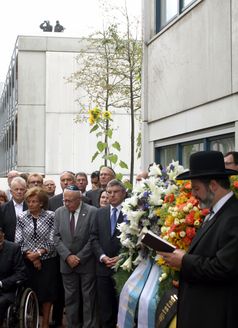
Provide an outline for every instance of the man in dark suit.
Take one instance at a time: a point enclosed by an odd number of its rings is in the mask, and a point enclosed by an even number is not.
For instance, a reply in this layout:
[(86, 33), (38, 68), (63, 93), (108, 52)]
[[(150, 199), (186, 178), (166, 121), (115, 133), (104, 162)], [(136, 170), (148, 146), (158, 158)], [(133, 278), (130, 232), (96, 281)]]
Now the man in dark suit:
[(192, 183), (192, 191), (194, 195), (199, 201), (202, 208), (210, 208), (210, 212), (205, 218), (202, 226), (198, 231), (189, 248), (187, 254), (183, 251), (178, 249), (171, 253), (161, 253), (166, 263), (170, 266), (180, 269), (177, 321), (177, 328), (208, 328), (212, 327), (221, 328), (232, 328), (237, 327), (238, 289), (238, 201), (230, 190), (229, 175), (238, 175), (237, 171), (225, 169), (223, 156), (222, 153), (215, 151), (209, 152), (198, 152), (190, 156), (190, 171), (181, 174), (176, 178), (179, 180), (186, 180), (191, 179)]
[(26, 272), (25, 267), (22, 256), (20, 246), (12, 242), (6, 241), (4, 239), (4, 233), (1, 227), (0, 230), (0, 325), (2, 328), (2, 323), (4, 319), (8, 305), (12, 303), (15, 297), (16, 283), (19, 281), (26, 281)]
[(118, 307), (118, 300), (115, 288), (115, 282), (113, 278), (113, 274), (114, 272), (113, 267), (118, 260), (118, 257), (121, 245), (118, 236), (120, 232), (117, 228), (117, 223), (123, 222), (123, 215), (121, 209), (121, 205), (126, 195), (126, 190), (123, 184), (119, 181), (114, 179), (109, 182), (106, 189), (108, 194), (110, 205), (107, 206), (98, 210), (91, 237), (93, 250), (96, 257), (97, 291), (98, 302), (99, 306), (100, 322), (102, 328), (112, 328), (116, 327)]
[[(64, 205), (63, 198), (63, 192), (65, 188), (69, 185), (76, 185), (76, 178), (74, 173), (69, 171), (64, 171), (60, 176), (60, 184), (62, 189), (62, 193), (58, 194), (54, 196), (49, 199), (49, 210), (54, 211), (60, 207)], [(82, 198), (85, 203), (90, 203), (89, 199), (87, 197), (83, 196)]]
[(116, 178), (116, 174), (114, 170), (110, 167), (107, 167), (105, 166), (100, 169), (99, 178), (100, 184), (100, 188), (98, 189), (92, 190), (88, 190), (90, 191), (86, 192), (86, 196), (90, 199), (90, 204), (98, 208), (100, 207), (99, 202), (100, 195), (102, 190), (105, 190), (107, 185), (109, 181)]
[(24, 196), (26, 192), (27, 189), (26, 182), (23, 178), (19, 177), (15, 177), (11, 182), (10, 187), (12, 198), (10, 201), (2, 205), (0, 209), (1, 213), (0, 218), (0, 227), (2, 227), (5, 232), (5, 239), (9, 240), (14, 242), (15, 238), (15, 232), (17, 220), (17, 216), (27, 209), (27, 206), (24, 200)]
[[(96, 305), (96, 283), (95, 258), (92, 252), (90, 238), (90, 234), (97, 210), (96, 208), (81, 201), (81, 193), (77, 186), (73, 185), (69, 185), (64, 190), (64, 201), (65, 205), (56, 210), (55, 215), (55, 231), (54, 240), (57, 251), (60, 256), (60, 268), (63, 280), (65, 295), (65, 302), (67, 322), (69, 327), (74, 328), (82, 327), (87, 328), (93, 328), (97, 327)], [(83, 323), (80, 317), (80, 309), (81, 303), (83, 306)]]

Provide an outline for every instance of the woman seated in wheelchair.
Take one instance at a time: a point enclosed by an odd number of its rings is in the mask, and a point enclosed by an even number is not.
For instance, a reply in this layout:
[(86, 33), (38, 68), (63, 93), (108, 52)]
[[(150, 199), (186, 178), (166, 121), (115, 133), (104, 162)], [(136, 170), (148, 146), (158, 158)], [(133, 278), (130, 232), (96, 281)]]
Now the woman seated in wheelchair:
[(8, 241), (4, 239), (4, 233), (2, 228), (0, 228), (0, 328), (6, 315), (7, 307), (14, 301), (16, 288), (19, 281), (24, 282), (27, 278), (25, 266), (22, 256), (20, 246), (12, 242)]
[(42, 319), (42, 328), (45, 328), (49, 326), (49, 319), (51, 306), (56, 297), (57, 288), (56, 283), (57, 268), (56, 253), (53, 240), (54, 228), (54, 212), (46, 210), (48, 206), (48, 196), (44, 190), (38, 187), (33, 187), (28, 190), (24, 196), (28, 206), (28, 210), (19, 215), (17, 222), (15, 238), (16, 243), (20, 244), (28, 274), (29, 282), (28, 286), (35, 291), (40, 305), (43, 318)]

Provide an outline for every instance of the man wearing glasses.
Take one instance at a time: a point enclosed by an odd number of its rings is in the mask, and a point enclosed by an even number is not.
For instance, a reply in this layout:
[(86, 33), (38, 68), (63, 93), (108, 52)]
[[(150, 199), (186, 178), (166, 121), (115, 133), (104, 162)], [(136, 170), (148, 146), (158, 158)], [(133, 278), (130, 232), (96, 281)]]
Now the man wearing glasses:
[(238, 152), (234, 151), (233, 151), (226, 153), (224, 157), (224, 160), (226, 169), (238, 170)]

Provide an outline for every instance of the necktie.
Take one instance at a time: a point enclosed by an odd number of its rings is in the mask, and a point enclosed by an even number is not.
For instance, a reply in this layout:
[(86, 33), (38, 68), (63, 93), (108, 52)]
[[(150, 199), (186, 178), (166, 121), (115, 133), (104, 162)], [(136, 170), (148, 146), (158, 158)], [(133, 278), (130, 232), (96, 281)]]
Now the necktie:
[(112, 208), (112, 212), (111, 216), (110, 220), (111, 218), (111, 236), (113, 235), (116, 227), (117, 221), (117, 208)]
[(214, 212), (211, 208), (210, 212), (205, 218), (202, 224), (202, 228), (203, 227), (209, 222), (212, 217), (214, 213)]
[(74, 236), (75, 226), (75, 220), (74, 213), (76, 212), (72, 212), (70, 222), (70, 227), (71, 235)]

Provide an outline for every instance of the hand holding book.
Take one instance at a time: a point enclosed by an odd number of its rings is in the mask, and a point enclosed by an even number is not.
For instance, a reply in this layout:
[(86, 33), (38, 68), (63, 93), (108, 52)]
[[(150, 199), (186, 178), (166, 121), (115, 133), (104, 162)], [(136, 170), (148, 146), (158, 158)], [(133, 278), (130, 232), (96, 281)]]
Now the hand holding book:
[(161, 237), (150, 231), (148, 231), (142, 238), (142, 243), (159, 252), (167, 252), (172, 253), (176, 248), (175, 246), (163, 239)]

